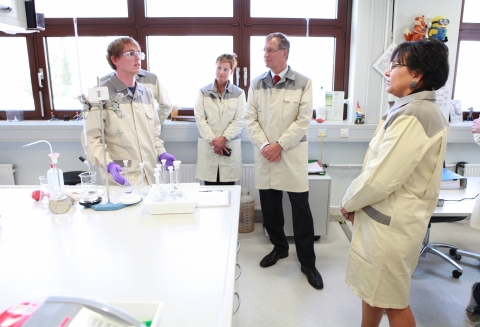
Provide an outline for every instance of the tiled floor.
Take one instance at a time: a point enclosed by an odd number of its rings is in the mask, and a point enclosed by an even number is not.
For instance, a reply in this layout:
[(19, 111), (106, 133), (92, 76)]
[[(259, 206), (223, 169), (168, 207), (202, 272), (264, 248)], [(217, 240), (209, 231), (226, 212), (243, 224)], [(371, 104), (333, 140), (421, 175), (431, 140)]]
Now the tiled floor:
[[(310, 286), (300, 268), (292, 238), (290, 245), (289, 257), (281, 260), (274, 266), (267, 268), (260, 268), (259, 261), (274, 248), (264, 234), (260, 223), (255, 224), (255, 230), (251, 233), (239, 235), (241, 246), (237, 259), (242, 268), (242, 274), (236, 285), (241, 298), (241, 306), (237, 314), (238, 326), (245, 327), (298, 327), (320, 326), (331, 327), (341, 327), (360, 326), (361, 316), (361, 301), (347, 286), (344, 281), (349, 242), (338, 222), (332, 218), (329, 224), (329, 236), (323, 236), (315, 245), (317, 267), (323, 277), (325, 286), (323, 290), (316, 290)], [(480, 280), (480, 260), (465, 257), (461, 259), (460, 263), (464, 270), (463, 274), (458, 280), (452, 277), (453, 266), (437, 256), (428, 254), (421, 258), (412, 279), (411, 299), (410, 303), (417, 322), (417, 327), (442, 327), (471, 326), (464, 320), (464, 310), (469, 300), (471, 285)], [(467, 221), (452, 223), (433, 224), (430, 241), (454, 244), (467, 251), (480, 252), (480, 231), (470, 228)], [(387, 316), (383, 317), (380, 327), (388, 326)]]

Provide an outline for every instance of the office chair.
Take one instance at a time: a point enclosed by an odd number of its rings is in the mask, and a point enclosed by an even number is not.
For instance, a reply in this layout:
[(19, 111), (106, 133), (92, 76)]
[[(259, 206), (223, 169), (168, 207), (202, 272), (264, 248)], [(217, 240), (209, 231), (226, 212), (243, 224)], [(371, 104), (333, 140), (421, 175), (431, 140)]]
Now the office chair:
[(455, 267), (456, 269), (452, 271), (452, 276), (457, 279), (462, 275), (463, 271), (462, 267), (450, 257), (445, 254), (436, 248), (449, 248), (449, 254), (455, 258), (456, 260), (460, 260), (462, 255), (478, 259), (480, 260), (480, 254), (478, 254), (458, 249), (458, 247), (451, 245), (443, 243), (429, 243), (430, 228), (432, 223), (450, 222), (454, 222), (462, 220), (466, 218), (465, 216), (453, 216), (451, 217), (432, 217), (431, 216), (426, 235), (422, 244), (422, 248), (420, 252), (420, 256), (426, 256), (426, 252), (431, 253), (437, 255), (441, 257)]
[(68, 185), (73, 186), (80, 184), (81, 184), (81, 180), (79, 176), (83, 171), (68, 171), (70, 172), (65, 172), (63, 173), (64, 181), (64, 185)]

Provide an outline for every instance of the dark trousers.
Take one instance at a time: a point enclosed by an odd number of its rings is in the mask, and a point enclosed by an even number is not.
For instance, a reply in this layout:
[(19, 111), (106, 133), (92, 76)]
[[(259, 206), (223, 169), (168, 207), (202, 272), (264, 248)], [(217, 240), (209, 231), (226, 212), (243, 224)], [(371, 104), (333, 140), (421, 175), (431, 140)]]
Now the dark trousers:
[[(314, 230), (313, 219), (308, 200), (308, 191), (299, 193), (291, 192), (287, 192), (291, 203), (294, 235), (296, 250), (298, 258), (302, 266), (307, 267), (315, 267), (314, 236)], [(289, 246), (287, 239), (284, 232), (284, 217), (282, 203), (283, 191), (271, 189), (259, 190), (260, 199), (264, 224), (274, 248), (282, 251), (288, 250)]]
[(235, 182), (220, 182), (219, 169), (217, 171), (217, 180), (216, 182), (212, 182), (204, 181), (205, 185), (235, 185)]

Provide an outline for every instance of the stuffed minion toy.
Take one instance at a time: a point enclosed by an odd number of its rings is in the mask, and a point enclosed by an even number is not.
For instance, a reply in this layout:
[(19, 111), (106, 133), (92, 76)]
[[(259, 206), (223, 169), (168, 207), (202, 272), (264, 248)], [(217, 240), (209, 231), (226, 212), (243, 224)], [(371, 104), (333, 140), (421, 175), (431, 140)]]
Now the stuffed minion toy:
[(443, 16), (437, 16), (432, 20), (431, 25), (431, 26), (428, 33), (428, 37), (436, 39), (445, 43), (449, 40), (448, 39), (447, 27), (449, 23), (449, 19), (448, 19)]

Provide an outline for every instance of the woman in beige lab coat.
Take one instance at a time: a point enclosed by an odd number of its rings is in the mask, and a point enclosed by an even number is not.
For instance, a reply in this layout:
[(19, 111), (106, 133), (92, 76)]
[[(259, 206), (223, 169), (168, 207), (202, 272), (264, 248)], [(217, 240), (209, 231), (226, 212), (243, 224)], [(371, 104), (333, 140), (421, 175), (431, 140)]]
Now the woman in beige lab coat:
[(214, 82), (201, 88), (196, 101), (195, 110), (196, 123), (200, 134), (198, 141), (197, 166), (196, 178), (205, 181), (205, 185), (232, 185), (242, 177), (241, 141), (240, 135), (244, 122), (245, 103), (246, 103), (244, 91), (231, 83), (228, 79), (237, 65), (236, 54), (223, 54), (216, 59), (216, 78)]
[(362, 300), (362, 327), (379, 326), (384, 310), (392, 327), (399, 326), (406, 327), (415, 326), (415, 320), (409, 305), (411, 276), (418, 262), (422, 241), (425, 236), (430, 218), (435, 209), (440, 189), (442, 170), (449, 129), (447, 120), (436, 102), (436, 91), (446, 83), (448, 76), (448, 49), (442, 42), (432, 39), (423, 39), (416, 42), (401, 43), (393, 52), (390, 67), (385, 73), (387, 80), (387, 92), (398, 98), (382, 119), (369, 146), (360, 176), (353, 181), (342, 200), (341, 212), (353, 225), (353, 233), (348, 262), (346, 277), (347, 284)]

